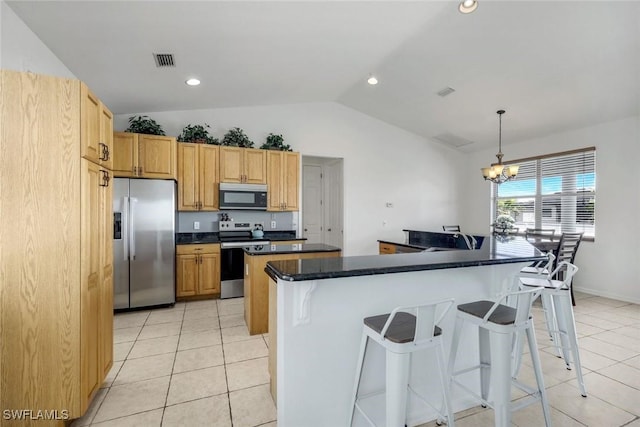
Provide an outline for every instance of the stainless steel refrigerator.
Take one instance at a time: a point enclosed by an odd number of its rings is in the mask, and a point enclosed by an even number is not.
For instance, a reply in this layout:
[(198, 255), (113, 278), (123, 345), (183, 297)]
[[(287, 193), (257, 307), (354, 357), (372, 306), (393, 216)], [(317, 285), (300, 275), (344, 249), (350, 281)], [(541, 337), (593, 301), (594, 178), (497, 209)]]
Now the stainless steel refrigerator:
[(164, 180), (115, 178), (114, 183), (114, 193), (113, 197), (114, 211), (114, 309), (121, 309), (170, 304), (175, 303), (175, 228), (176, 206), (176, 186), (174, 181)]

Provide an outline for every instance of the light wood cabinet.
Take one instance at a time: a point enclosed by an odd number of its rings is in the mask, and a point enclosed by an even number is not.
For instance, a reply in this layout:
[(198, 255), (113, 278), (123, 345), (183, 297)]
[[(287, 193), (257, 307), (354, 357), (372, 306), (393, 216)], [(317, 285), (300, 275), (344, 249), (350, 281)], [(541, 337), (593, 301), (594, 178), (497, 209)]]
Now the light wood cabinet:
[(268, 211), (295, 211), (299, 210), (299, 195), (300, 187), (299, 183), (300, 167), (300, 153), (294, 152), (272, 151), (267, 151), (267, 174), (268, 196)]
[(178, 164), (178, 211), (218, 211), (218, 192), (219, 176), (218, 172), (219, 156), (219, 147), (214, 145), (186, 143), (179, 143), (177, 152)]
[(384, 242), (379, 242), (379, 255), (388, 254), (411, 253), (420, 252), (424, 250), (424, 249), (417, 248), (404, 245), (397, 245), (392, 243)]
[(117, 132), (113, 136), (113, 172), (116, 177), (133, 177), (163, 179), (176, 179), (176, 137)]
[(269, 332), (269, 291), (268, 289), (269, 277), (265, 272), (266, 263), (270, 261), (293, 260), (316, 258), (338, 257), (342, 254), (339, 250), (334, 252), (316, 252), (296, 253), (253, 255), (249, 255), (245, 253), (244, 259), (245, 265), (244, 288), (244, 309), (245, 320), (251, 335)]
[[(0, 221), (0, 274), (3, 284), (0, 305), (0, 358), (2, 362), (0, 389), (3, 408), (45, 409), (76, 418), (83, 415), (112, 365), (113, 354), (112, 209), (110, 172), (96, 154), (96, 139), (88, 140), (91, 135), (112, 134), (110, 111), (100, 107), (96, 121), (95, 108), (102, 104), (79, 81), (4, 70), (0, 70), (0, 123), (4, 124), (0, 138), (0, 212), (11, 221)], [(63, 420), (46, 425), (65, 425)]]
[(96, 97), (84, 83), (80, 83), (81, 99), (80, 97), (81, 114), (83, 118), (81, 125), (81, 141), (82, 139), (81, 153), (82, 157), (111, 170), (112, 165), (113, 139), (113, 116), (109, 109)]
[(176, 289), (176, 298), (185, 300), (190, 297), (207, 296), (213, 296), (220, 293), (220, 244), (203, 244), (201, 245), (177, 245), (176, 252), (176, 268), (177, 272)]
[(392, 244), (388, 243), (379, 242), (379, 253), (380, 255), (387, 254), (395, 254), (396, 252), (396, 246)]
[(266, 154), (265, 150), (236, 147), (220, 146), (220, 182), (231, 183), (265, 184), (267, 180), (266, 175)]
[[(113, 300), (114, 296), (113, 283), (114, 266), (113, 263), (113, 229), (114, 225), (113, 208), (113, 172), (102, 170), (102, 178), (100, 200), (100, 209), (101, 215), (100, 229), (101, 233), (100, 238), (101, 259), (100, 263), (102, 276), (100, 314), (100, 335), (101, 337), (100, 348), (101, 377), (105, 378), (109, 372), (113, 364), (113, 336), (114, 308)], [(108, 134), (113, 135), (112, 128)]]

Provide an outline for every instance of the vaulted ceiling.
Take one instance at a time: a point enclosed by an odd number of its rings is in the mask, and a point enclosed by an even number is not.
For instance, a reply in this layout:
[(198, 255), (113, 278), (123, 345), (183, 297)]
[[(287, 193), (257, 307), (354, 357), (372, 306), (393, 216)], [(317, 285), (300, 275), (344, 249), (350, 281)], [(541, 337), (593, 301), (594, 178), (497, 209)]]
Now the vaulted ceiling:
[[(466, 152), (497, 145), (497, 109), (508, 110), (503, 119), (503, 144), (507, 144), (554, 133), (640, 114), (640, 2), (602, 1), (481, 1), (477, 11), (466, 16), (457, 11), (457, 1), (10, 1), (6, 2), (79, 79), (84, 80), (116, 114), (293, 103), (334, 101), (426, 137), (459, 145)], [(175, 67), (157, 68), (152, 53), (173, 53)], [(203, 81), (199, 87), (187, 87), (184, 82), (193, 75)], [(447, 86), (456, 90), (444, 98), (436, 93)], [(372, 73), (380, 82), (374, 87), (365, 82)]]

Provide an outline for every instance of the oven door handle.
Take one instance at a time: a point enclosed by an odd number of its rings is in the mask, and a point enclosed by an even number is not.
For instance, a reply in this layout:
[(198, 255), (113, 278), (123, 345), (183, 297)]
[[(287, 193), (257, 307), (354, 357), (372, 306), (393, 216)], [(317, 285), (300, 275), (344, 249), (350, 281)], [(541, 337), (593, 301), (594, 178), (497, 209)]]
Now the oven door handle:
[(246, 242), (225, 242), (221, 243), (221, 249), (232, 248), (240, 248), (249, 246), (260, 245), (268, 245), (271, 243), (268, 241), (248, 241)]

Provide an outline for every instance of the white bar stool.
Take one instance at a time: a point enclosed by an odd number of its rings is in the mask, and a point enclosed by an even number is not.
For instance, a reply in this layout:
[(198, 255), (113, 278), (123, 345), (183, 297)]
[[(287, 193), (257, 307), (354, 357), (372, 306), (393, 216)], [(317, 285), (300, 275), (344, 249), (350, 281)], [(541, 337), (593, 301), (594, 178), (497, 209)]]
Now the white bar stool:
[[(390, 313), (365, 318), (353, 393), (352, 398), (349, 425), (352, 425), (355, 411), (358, 410), (370, 424), (375, 426), (374, 422), (361, 406), (360, 402), (384, 393), (384, 391), (358, 396), (359, 388), (367, 345), (369, 339), (381, 345), (386, 351), (386, 427), (405, 427), (407, 406), (408, 391), (412, 392), (424, 403), (436, 411), (439, 416), (438, 422), (445, 420), (450, 427), (454, 427), (454, 417), (450, 401), (449, 380), (445, 377), (446, 371), (442, 338), (442, 330), (438, 325), (453, 305), (453, 298), (421, 305), (397, 307)], [(436, 369), (440, 378), (443, 397), (442, 408), (436, 408), (410, 386), (410, 376), (411, 356), (414, 351), (432, 349), (436, 354), (438, 365)]]
[[(523, 291), (509, 292), (495, 301), (479, 301), (458, 305), (449, 368), (451, 381), (478, 399), (483, 405), (493, 407), (495, 414), (495, 425), (501, 427), (511, 427), (511, 412), (541, 401), (546, 426), (551, 426), (551, 420), (532, 320), (530, 313), (532, 304), (542, 291), (541, 287)], [(537, 390), (515, 380), (512, 376), (512, 354), (514, 339), (523, 332), (526, 332), (537, 383)], [(455, 360), (459, 345), (460, 335), (464, 322), (468, 322), (479, 327), (480, 364), (454, 372)], [(479, 395), (457, 379), (456, 377), (479, 369), (481, 394)], [(511, 388), (512, 384), (530, 395), (511, 405)], [(511, 305), (500, 304), (508, 299)], [(491, 388), (491, 399), (488, 393)]]
[[(520, 278), (529, 278), (546, 279), (553, 270), (553, 266), (556, 259), (555, 255), (551, 251), (546, 254), (548, 257), (547, 261), (538, 261), (535, 265), (526, 267), (520, 270), (519, 276), (516, 279), (514, 290), (520, 289)], [(543, 292), (540, 297), (542, 301), (543, 312), (548, 333), (551, 340), (553, 341), (554, 337), (552, 331), (556, 329), (555, 318), (553, 314), (553, 302), (551, 297)], [(515, 365), (517, 370), (520, 366), (519, 363)]]
[[(552, 272), (541, 278), (525, 277), (520, 278), (522, 288), (544, 287), (541, 296), (544, 311), (552, 314), (552, 319), (550, 323), (553, 327), (548, 331), (553, 335), (554, 346), (565, 362), (567, 369), (571, 371), (571, 364), (573, 360), (582, 397), (588, 396), (582, 373), (571, 295), (571, 286), (573, 277), (578, 270), (578, 267), (564, 260)], [(552, 277), (557, 277), (563, 272), (564, 280), (556, 280)], [(516, 349), (523, 344), (517, 343)]]

